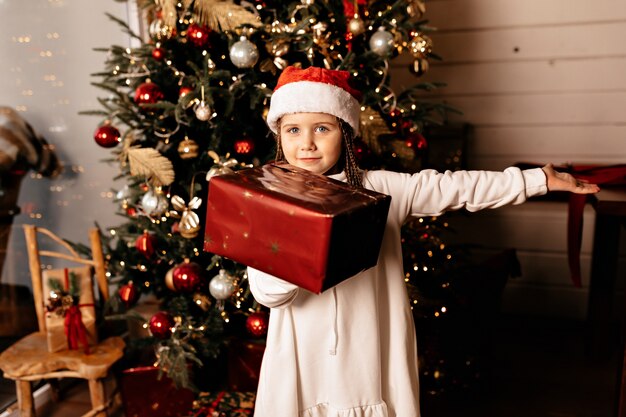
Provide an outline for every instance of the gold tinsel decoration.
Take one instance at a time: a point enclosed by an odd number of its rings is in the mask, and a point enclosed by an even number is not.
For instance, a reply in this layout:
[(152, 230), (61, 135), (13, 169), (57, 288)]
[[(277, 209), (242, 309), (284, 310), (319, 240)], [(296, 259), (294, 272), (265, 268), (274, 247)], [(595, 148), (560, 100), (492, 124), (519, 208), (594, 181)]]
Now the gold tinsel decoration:
[[(231, 1), (227, 0), (182, 0), (184, 8), (188, 8), (193, 1), (193, 11), (195, 15), (196, 22), (201, 25), (207, 26), (213, 30), (229, 31), (245, 24), (259, 27), (261, 23), (257, 15), (249, 11), (243, 7), (235, 4)], [(176, 11), (176, 5), (181, 0), (157, 0), (157, 5), (161, 8), (164, 24), (175, 28), (178, 17)]]
[(382, 117), (377, 111), (370, 107), (367, 107), (361, 111), (360, 118), (360, 128), (362, 140), (374, 154), (379, 155), (382, 153), (383, 149), (379, 138), (383, 135), (393, 134)]
[(133, 148), (128, 151), (128, 158), (130, 165), (130, 174), (133, 176), (143, 176), (155, 186), (166, 186), (170, 184), (174, 181), (175, 175), (172, 163), (155, 149), (151, 148)]

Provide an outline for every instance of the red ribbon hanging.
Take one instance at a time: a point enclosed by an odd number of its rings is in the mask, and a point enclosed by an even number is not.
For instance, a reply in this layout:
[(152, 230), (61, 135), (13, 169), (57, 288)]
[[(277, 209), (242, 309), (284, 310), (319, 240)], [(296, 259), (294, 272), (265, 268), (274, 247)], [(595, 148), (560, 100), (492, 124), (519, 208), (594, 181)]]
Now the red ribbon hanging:
[[(580, 254), (582, 239), (583, 213), (585, 205), (589, 196), (584, 194), (570, 194), (568, 210), (568, 228), (567, 232), (568, 248), (568, 261), (570, 269), (571, 279), (576, 287), (582, 287), (580, 260)], [(601, 167), (595, 166), (572, 166), (569, 171), (575, 178), (588, 181), (600, 185), (626, 185), (626, 164)]]
[(84, 347), (84, 354), (90, 354), (86, 328), (82, 320), (82, 315), (79, 305), (72, 305), (67, 311), (65, 317), (65, 333), (67, 338), (69, 349), (74, 350), (79, 349), (79, 341)]
[[(64, 327), (65, 333), (67, 340), (69, 349), (76, 350), (79, 348), (79, 342), (83, 345), (85, 354), (90, 354), (86, 328), (82, 320), (82, 314), (79, 308), (90, 305), (87, 304), (71, 305), (65, 314)], [(69, 291), (69, 272), (66, 267), (64, 270), (64, 280), (65, 290)]]

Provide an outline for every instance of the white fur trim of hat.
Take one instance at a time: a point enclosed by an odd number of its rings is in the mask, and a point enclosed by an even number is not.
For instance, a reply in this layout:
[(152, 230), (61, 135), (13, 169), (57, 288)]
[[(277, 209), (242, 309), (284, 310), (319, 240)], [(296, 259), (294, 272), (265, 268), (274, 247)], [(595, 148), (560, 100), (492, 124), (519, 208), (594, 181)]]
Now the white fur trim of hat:
[(279, 86), (274, 92), (271, 98), (270, 108), (267, 117), (267, 124), (275, 134), (278, 130), (278, 122), (284, 114), (304, 113), (324, 113), (333, 115), (345, 121), (353, 128), (356, 136), (359, 132), (359, 126), (360, 106), (359, 102), (352, 94), (342, 87), (324, 82), (301, 80), (303, 81), (292, 81)]

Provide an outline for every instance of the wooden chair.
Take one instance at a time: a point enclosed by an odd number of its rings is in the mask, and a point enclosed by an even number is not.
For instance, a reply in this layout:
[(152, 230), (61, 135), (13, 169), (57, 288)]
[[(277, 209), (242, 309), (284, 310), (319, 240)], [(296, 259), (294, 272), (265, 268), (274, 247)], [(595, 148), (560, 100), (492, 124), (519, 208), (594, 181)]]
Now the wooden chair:
[[(48, 352), (46, 332), (46, 314), (41, 263), (40, 257), (59, 258), (73, 263), (91, 266), (95, 272), (99, 291), (103, 300), (108, 300), (109, 294), (105, 271), (105, 265), (99, 230), (95, 228), (91, 229), (89, 234), (92, 253), (92, 259), (81, 258), (72, 247), (49, 230), (25, 224), (24, 229), (26, 240), (39, 332), (33, 333), (21, 339), (0, 354), (0, 368), (4, 373), (5, 378), (15, 380), (20, 413), (22, 417), (35, 417), (35, 408), (32, 394), (31, 381), (65, 378), (78, 378), (88, 380), (92, 409), (82, 417), (105, 416), (112, 400), (106, 401), (103, 380), (109, 373), (111, 366), (122, 357), (125, 344), (121, 337), (110, 337), (89, 348), (91, 353), (85, 354), (83, 350), (64, 350), (53, 353)], [(39, 234), (46, 236), (66, 249), (68, 253), (39, 250), (38, 239)]]

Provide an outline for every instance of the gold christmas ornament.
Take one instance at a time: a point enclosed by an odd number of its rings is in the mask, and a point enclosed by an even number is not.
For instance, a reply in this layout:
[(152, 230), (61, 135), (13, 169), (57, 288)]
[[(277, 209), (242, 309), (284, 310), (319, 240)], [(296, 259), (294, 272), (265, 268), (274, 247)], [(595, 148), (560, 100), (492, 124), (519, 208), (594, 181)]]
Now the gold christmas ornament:
[(427, 35), (419, 34), (414, 36), (410, 42), (409, 47), (411, 52), (415, 58), (425, 58), (432, 52), (433, 44), (432, 40)]
[(360, 35), (364, 33), (366, 29), (365, 26), (365, 22), (357, 16), (354, 17), (354, 18), (349, 21), (348, 26), (349, 31), (355, 36), (356, 36)]
[(160, 19), (156, 19), (151, 22), (148, 30), (151, 37), (156, 40), (163, 40), (170, 39), (173, 35), (173, 31), (172, 27), (167, 25)]
[(425, 14), (426, 8), (425, 3), (421, 0), (410, 0), (408, 1), (407, 10), (407, 14), (412, 18), (419, 18)]
[(427, 59), (423, 58), (416, 58), (413, 63), (409, 67), (410, 72), (417, 76), (420, 76), (427, 72), (429, 68), (429, 63)]
[(198, 152), (199, 146), (195, 141), (185, 137), (185, 139), (180, 142), (177, 149), (181, 159), (192, 159), (197, 157), (199, 153)]
[(201, 293), (195, 293), (193, 297), (193, 302), (204, 311), (208, 311), (212, 304), (210, 298), (205, 295)]
[(233, 172), (232, 167), (236, 166), (239, 162), (234, 158), (229, 158), (228, 156), (224, 158), (219, 157), (216, 152), (212, 151), (208, 152), (209, 156), (213, 158), (215, 164), (208, 172), (206, 176), (207, 183), (212, 177), (225, 174), (231, 173)]
[(361, 136), (363, 141), (373, 153), (380, 155), (383, 150), (382, 145), (379, 139), (380, 136), (393, 133), (388, 127), (382, 116), (377, 111), (370, 107), (366, 107), (360, 114), (360, 126)]
[(142, 176), (156, 187), (169, 185), (174, 181), (175, 175), (172, 163), (156, 149), (150, 148), (130, 148), (127, 154), (130, 167), (130, 172), (132, 176)]
[(173, 267), (166, 272), (164, 279), (164, 281), (168, 289), (173, 290), (171, 291), (176, 291), (176, 289), (173, 282), (173, 271), (176, 267)]
[(180, 218), (179, 225), (179, 232), (182, 237), (189, 239), (195, 238), (197, 236), (200, 229), (200, 223), (198, 215), (192, 211), (199, 208), (202, 202), (202, 199), (195, 197), (192, 198), (188, 205), (186, 205), (184, 200), (179, 196), (176, 195), (171, 197), (171, 203), (174, 210), (170, 210), (170, 216), (176, 218)]

